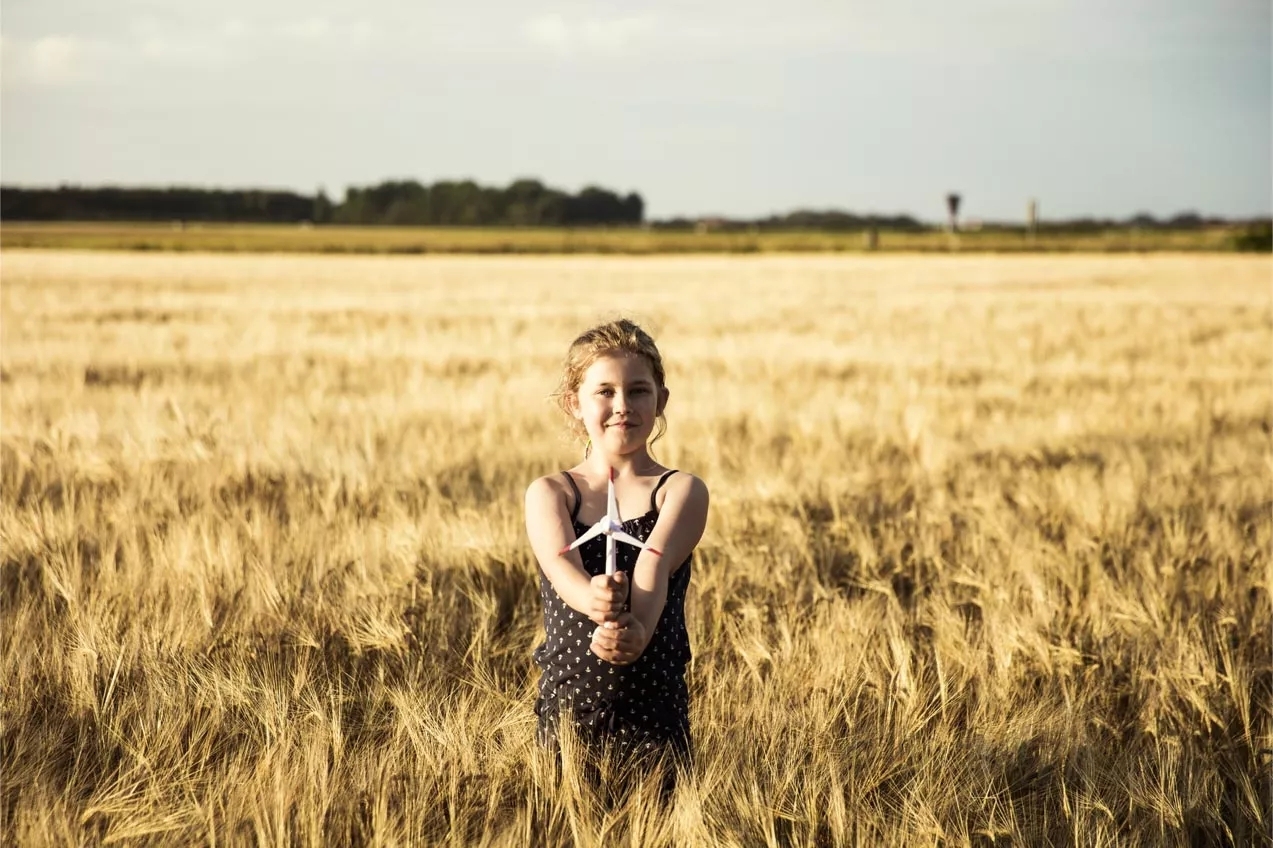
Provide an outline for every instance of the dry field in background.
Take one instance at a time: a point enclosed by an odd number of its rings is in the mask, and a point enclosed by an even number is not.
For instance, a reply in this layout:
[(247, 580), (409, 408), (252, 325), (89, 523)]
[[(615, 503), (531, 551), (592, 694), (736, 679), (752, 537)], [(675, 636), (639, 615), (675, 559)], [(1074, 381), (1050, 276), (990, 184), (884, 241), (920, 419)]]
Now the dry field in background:
[[(0, 606), (0, 840), (7, 844), (902, 845), (1267, 845), (1273, 752), (1270, 574), (1273, 539), (1273, 310), (1268, 257), (349, 258), (4, 252), (1, 304)], [(521, 494), (531, 478), (575, 461), (548, 400), (568, 341), (590, 321), (632, 312), (655, 332), (669, 364), (669, 435), (655, 450), (665, 463), (699, 473), (713, 490), (713, 513), (696, 561), (689, 603), (697, 771), (666, 815), (643, 789), (614, 811), (598, 811), (571, 781), (558, 786), (534, 744), (532, 648), (542, 634), (536, 575), (521, 524)]]

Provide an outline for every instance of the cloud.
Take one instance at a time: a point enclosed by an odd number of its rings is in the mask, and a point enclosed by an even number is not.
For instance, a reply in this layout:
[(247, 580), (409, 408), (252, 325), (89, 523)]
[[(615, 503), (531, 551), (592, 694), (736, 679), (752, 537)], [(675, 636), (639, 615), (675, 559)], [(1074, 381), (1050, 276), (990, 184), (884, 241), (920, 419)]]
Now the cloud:
[(248, 37), (251, 33), (251, 29), (247, 23), (241, 18), (234, 17), (224, 21), (219, 28), (222, 36), (228, 40), (233, 41)]
[(58, 88), (98, 81), (104, 78), (110, 70), (118, 52), (109, 42), (68, 34), (48, 34), (32, 39), (27, 39), (5, 36), (0, 51), (0, 77), (6, 90), (25, 88)]
[(648, 14), (632, 15), (613, 18), (589, 18), (572, 20), (558, 13), (549, 13), (530, 19), (524, 26), (524, 35), (532, 44), (562, 54), (584, 53), (599, 54), (615, 54), (627, 52), (647, 42), (656, 29), (657, 17)]
[(63, 85), (79, 81), (87, 75), (92, 47), (87, 41), (75, 35), (48, 35), (37, 39), (16, 51), (19, 64), (18, 77), (40, 85)]
[(334, 28), (331, 22), (325, 17), (311, 17), (302, 20), (294, 21), (282, 25), (281, 30), (284, 35), (301, 41), (325, 41), (332, 33)]

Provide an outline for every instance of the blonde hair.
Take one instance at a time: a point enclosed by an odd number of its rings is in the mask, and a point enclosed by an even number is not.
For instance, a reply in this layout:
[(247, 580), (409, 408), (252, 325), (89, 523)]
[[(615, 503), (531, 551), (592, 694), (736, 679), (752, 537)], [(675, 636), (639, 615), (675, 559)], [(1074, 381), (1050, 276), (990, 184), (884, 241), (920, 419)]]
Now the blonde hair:
[[(561, 380), (552, 397), (565, 416), (572, 435), (586, 440), (586, 429), (573, 415), (576, 395), (587, 369), (599, 358), (610, 355), (631, 355), (643, 358), (649, 366), (659, 394), (665, 387), (665, 373), (661, 355), (651, 336), (631, 319), (623, 318), (593, 326), (581, 334), (572, 342), (565, 358)], [(657, 416), (655, 429), (649, 444), (651, 445), (665, 434), (667, 426), (665, 416), (661, 411)]]

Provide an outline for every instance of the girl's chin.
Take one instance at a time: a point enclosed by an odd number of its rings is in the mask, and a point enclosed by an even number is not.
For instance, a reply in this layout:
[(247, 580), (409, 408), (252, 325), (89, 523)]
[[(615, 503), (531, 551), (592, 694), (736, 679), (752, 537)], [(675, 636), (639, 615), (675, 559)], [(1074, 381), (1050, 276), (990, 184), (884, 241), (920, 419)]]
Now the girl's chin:
[(608, 448), (630, 450), (634, 447), (645, 444), (648, 434), (644, 434), (639, 429), (625, 430), (617, 428), (609, 428), (603, 435), (598, 443)]

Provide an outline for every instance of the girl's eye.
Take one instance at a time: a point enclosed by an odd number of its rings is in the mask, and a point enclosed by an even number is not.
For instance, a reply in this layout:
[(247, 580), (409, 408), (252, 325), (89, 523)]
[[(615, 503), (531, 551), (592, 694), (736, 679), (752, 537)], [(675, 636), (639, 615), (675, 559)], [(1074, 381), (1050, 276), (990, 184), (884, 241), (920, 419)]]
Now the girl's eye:
[[(613, 396), (616, 391), (612, 388), (603, 388), (596, 391), (597, 396), (609, 397)], [(633, 395), (642, 395), (647, 394), (651, 391), (645, 387), (638, 387), (629, 391), (628, 394)]]

